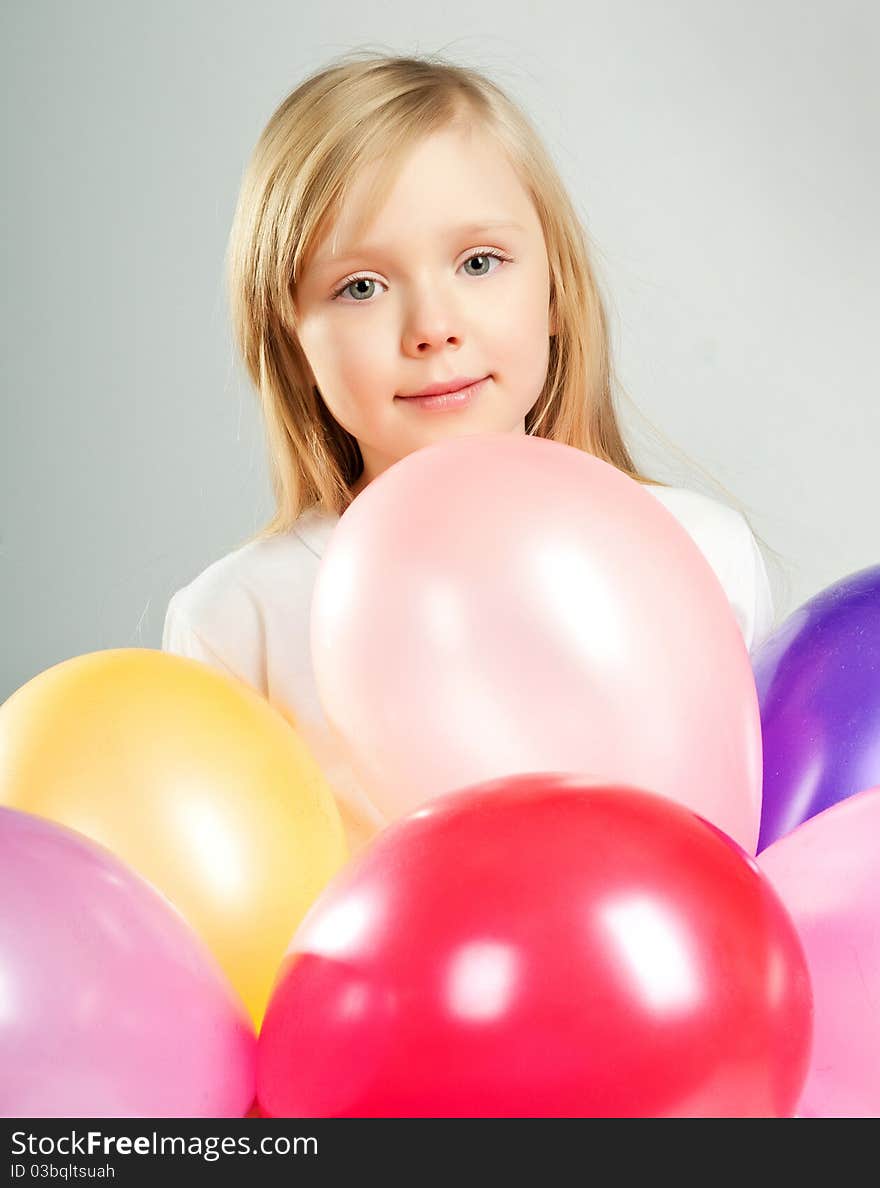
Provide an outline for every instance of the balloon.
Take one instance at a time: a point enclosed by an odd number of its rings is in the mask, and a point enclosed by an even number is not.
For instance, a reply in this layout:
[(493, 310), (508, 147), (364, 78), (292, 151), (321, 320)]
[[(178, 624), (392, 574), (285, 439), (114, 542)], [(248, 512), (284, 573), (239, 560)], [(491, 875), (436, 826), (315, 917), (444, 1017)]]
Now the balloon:
[(508, 778), (442, 797), (389, 826), (324, 889), (297, 930), (271, 996), (258, 1043), (258, 1103), (266, 1116), (627, 1116), (788, 1115), (798, 1098), (807, 1068), (811, 1023), (810, 981), (797, 935), (785, 909), (751, 858), (725, 834), (670, 799), (630, 788), (588, 786), (572, 776), (540, 774)]
[(761, 711), (764, 752), (763, 801), (759, 850), (763, 849), (817, 813), (862, 790), (880, 783), (880, 565), (848, 576), (810, 599), (784, 622), (754, 654), (753, 664)]
[(390, 821), (431, 797), (492, 778), (540, 770), (570, 771), (657, 790), (705, 816), (754, 854), (760, 815), (761, 745), (757, 696), (746, 646), (720, 582), (689, 534), (660, 502), (616, 468), (578, 449), (540, 438), (501, 433), (469, 436), (421, 448), (384, 472), (349, 506), (334, 531), (318, 573), (312, 604), (311, 640), (316, 682), (326, 716), (351, 749), (353, 762), (378, 807)]
[(0, 807), (0, 988), (0, 1115), (24, 1117), (243, 1116), (254, 1099), (256, 1037), (244, 1007), (204, 944), (165, 899), (109, 852), (79, 834), (41, 818)]
[(198, 661), (145, 649), (118, 649), (84, 655), (50, 668), (20, 688), (0, 709), (0, 802), (65, 823), (104, 845), (165, 893), (207, 942), (258, 1024), (290, 935), (322, 887), (347, 859), (342, 826), (334, 800), (315, 761), (289, 724), (253, 690)]
[(814, 1046), (807, 1079), (798, 1111), (802, 1117), (877, 1117), (880, 1112), (880, 852), (880, 786), (855, 795), (818, 814), (764, 850), (757, 861), (791, 914), (805, 950), (815, 999)]
[(299, 717), (284, 703), (280, 701), (271, 703), (294, 728), (318, 764), (333, 794), (344, 830), (347, 850), (351, 857), (368, 844), (385, 822), (372, 803), (366, 790), (359, 786), (353, 776), (353, 771), (348, 748), (340, 738), (332, 733), (320, 722)]

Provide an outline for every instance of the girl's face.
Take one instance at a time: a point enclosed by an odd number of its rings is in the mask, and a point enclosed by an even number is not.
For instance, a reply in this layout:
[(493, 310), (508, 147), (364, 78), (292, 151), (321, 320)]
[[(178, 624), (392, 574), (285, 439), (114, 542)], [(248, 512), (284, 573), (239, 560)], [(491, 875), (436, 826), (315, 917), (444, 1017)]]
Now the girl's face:
[[(371, 176), (361, 176), (334, 227), (316, 249), (297, 288), (296, 301), (299, 339), (317, 386), (333, 417), (359, 441), (365, 472), (354, 488), (355, 494), (382, 471), (412, 451), (447, 437), (494, 431), (525, 432), (524, 418), (540, 396), (548, 368), (550, 325), (550, 279), (546, 248), (538, 215), (502, 149), (482, 130), (456, 128), (433, 134), (418, 145), (405, 162), (387, 200), (359, 243), (352, 242), (350, 227)], [(424, 402), (408, 397), (432, 385), (459, 385), (463, 379), (484, 381), (458, 398)]]

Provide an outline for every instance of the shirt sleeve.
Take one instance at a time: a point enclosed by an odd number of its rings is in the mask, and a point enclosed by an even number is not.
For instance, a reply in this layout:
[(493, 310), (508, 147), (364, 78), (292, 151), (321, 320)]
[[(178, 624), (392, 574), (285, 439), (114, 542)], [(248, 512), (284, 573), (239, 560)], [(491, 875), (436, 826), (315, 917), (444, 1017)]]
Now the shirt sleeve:
[(765, 562), (756, 540), (748, 524), (744, 520), (746, 535), (746, 558), (743, 571), (749, 581), (747, 604), (749, 611), (749, 629), (746, 633), (746, 643), (750, 653), (754, 653), (775, 628), (775, 612), (772, 593)]
[(226, 646), (207, 639), (205, 632), (196, 628), (192, 623), (183, 600), (183, 591), (178, 591), (169, 602), (163, 628), (162, 651), (201, 661), (239, 680), (245, 681), (266, 697), (265, 665), (259, 651), (260, 632), (248, 632), (248, 618), (244, 615), (236, 616), (233, 630), (226, 639)]

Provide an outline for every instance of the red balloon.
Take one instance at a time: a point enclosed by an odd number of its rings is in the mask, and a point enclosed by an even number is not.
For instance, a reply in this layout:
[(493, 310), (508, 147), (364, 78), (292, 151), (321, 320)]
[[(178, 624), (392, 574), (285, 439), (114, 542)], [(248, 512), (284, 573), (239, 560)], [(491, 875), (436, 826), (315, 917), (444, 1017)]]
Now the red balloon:
[(258, 1101), (265, 1116), (786, 1116), (793, 1112), (807, 1073), (812, 1027), (812, 995), (804, 954), (790, 917), (758, 865), (726, 834), (669, 798), (630, 788), (591, 785), (571, 775), (512, 776), (435, 800), (387, 828), (324, 889), (297, 930), (271, 996), (258, 1045)]

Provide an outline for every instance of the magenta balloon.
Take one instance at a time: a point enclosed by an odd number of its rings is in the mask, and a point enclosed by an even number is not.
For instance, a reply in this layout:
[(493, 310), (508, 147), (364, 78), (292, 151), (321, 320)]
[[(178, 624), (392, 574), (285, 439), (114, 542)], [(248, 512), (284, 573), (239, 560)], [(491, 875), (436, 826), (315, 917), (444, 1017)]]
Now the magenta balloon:
[(415, 451), (383, 473), (350, 505), (336, 527), (319, 570), (312, 606), (312, 651), (318, 689), (326, 714), (350, 748), (354, 763), (380, 810), (393, 820), (437, 795), (492, 779), (549, 769), (653, 789), (700, 813), (754, 854), (760, 814), (761, 746), (758, 701), (746, 647), (724, 589), (698, 547), (672, 514), (634, 480), (584, 451), (528, 435), (488, 434), (453, 439)]
[(247, 1013), (216, 962), (170, 903), (108, 851), (70, 829), (17, 810), (0, 809), (0, 1115), (26, 1117), (244, 1116), (254, 1098), (256, 1039)]
[(761, 710), (764, 758), (763, 797), (759, 849), (765, 848), (814, 815), (852, 795), (880, 783), (880, 569), (878, 565), (853, 573), (821, 591), (795, 611), (763, 644), (752, 659)]
[(817, 814), (765, 849), (756, 859), (794, 920), (806, 957), (814, 994), (814, 1038), (812, 1058), (797, 1114), (806, 1117), (877, 1117), (880, 1113), (880, 791), (880, 787), (861, 792)]

